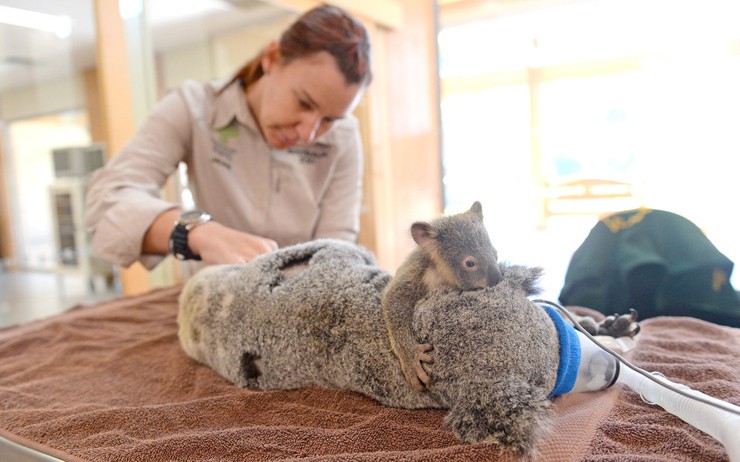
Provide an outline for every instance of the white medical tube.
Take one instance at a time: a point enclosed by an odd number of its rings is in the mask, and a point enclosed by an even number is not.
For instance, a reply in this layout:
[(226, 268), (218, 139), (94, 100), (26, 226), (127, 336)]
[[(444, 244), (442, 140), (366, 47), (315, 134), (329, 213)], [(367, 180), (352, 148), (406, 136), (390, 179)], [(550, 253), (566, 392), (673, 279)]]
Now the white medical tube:
[[(659, 405), (667, 411), (706, 433), (718, 440), (724, 445), (732, 462), (740, 462), (740, 415), (682, 395), (654, 382), (635, 371), (623, 365), (620, 371), (617, 382), (622, 383), (640, 395), (646, 402)], [(694, 390), (684, 385), (672, 382), (660, 375), (652, 373), (659, 381), (680, 389), (692, 395), (740, 412), (740, 407)]]

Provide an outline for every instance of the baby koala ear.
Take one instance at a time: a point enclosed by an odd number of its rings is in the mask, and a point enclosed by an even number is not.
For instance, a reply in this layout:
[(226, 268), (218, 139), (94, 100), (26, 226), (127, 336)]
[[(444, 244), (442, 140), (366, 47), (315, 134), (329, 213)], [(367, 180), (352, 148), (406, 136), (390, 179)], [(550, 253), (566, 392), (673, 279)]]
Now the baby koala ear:
[(411, 233), (414, 240), (417, 244), (421, 246), (437, 237), (437, 232), (433, 226), (429, 223), (425, 222), (414, 222), (411, 227)]
[(472, 212), (481, 217), (482, 217), (482, 206), (480, 202), (479, 201), (475, 201), (469, 210), (469, 212)]
[(503, 450), (520, 455), (536, 453), (536, 447), (539, 440), (550, 430), (552, 422), (549, 415), (550, 401), (541, 387), (534, 387), (525, 380), (510, 376), (507, 380), (492, 380), (488, 383), (478, 380), (474, 383), (467, 383), (461, 386), (451, 405), (450, 410), (444, 420), (447, 427), (461, 440), (468, 443), (485, 442), (497, 444)]

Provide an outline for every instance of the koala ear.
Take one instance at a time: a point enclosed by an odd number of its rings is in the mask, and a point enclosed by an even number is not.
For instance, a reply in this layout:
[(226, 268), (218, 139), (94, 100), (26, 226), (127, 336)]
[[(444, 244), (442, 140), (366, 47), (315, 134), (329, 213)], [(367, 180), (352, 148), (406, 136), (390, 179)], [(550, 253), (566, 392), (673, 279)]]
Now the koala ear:
[(507, 380), (493, 380), (487, 383), (479, 380), (473, 384), (467, 383), (462, 392), (458, 392), (454, 402), (450, 403), (450, 410), (444, 421), (447, 427), (461, 440), (469, 443), (482, 442), (496, 443), (503, 450), (522, 455), (535, 452), (538, 440), (550, 430), (551, 419), (548, 413), (551, 404), (544, 389), (532, 386), (525, 380), (510, 376)]
[(499, 266), (504, 277), (508, 282), (511, 287), (521, 288), (529, 296), (541, 294), (543, 289), (540, 285), (540, 280), (544, 273), (544, 268), (540, 267), (531, 267), (520, 265), (510, 265), (502, 262)]
[(429, 223), (425, 222), (414, 222), (411, 227), (411, 233), (414, 240), (420, 246), (437, 237), (437, 233), (433, 226)]
[(479, 201), (475, 201), (472, 205), (469, 211), (474, 213), (479, 216), (482, 217), (482, 206), (480, 202)]

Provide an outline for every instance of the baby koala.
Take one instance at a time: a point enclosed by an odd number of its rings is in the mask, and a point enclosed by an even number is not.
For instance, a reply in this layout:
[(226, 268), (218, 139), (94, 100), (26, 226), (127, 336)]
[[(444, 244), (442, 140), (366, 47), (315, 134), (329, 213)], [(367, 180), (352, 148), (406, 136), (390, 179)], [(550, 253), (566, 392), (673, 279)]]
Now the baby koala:
[(482, 207), (477, 200), (468, 211), (455, 215), (439, 218), (430, 222), (415, 222), (411, 227), (411, 235), (418, 245), (399, 268), (383, 292), (381, 302), (382, 311), (393, 351), (400, 361), (402, 371), (408, 384), (417, 391), (423, 391), (431, 381), (421, 362), (431, 363), (432, 359), (428, 352), (432, 350), (431, 344), (417, 344), (412, 333), (412, 321), (417, 302), (432, 290), (442, 287), (456, 288), (465, 291), (482, 289), (493, 286), (502, 280), (502, 274), (497, 262), (497, 253), (491, 243), (483, 222)]

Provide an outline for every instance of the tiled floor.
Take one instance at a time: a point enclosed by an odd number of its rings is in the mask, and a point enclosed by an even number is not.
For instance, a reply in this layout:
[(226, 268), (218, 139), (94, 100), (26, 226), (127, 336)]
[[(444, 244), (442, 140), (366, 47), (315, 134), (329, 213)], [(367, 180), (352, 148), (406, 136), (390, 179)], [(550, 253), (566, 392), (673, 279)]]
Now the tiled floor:
[(52, 272), (30, 272), (22, 271), (12, 272), (0, 270), (0, 327), (23, 323), (57, 314), (62, 312), (78, 304), (87, 304), (117, 297), (119, 290), (114, 287), (107, 287), (102, 279), (94, 281), (95, 290), (93, 292), (90, 281), (85, 278), (77, 276), (66, 276), (62, 277)]

